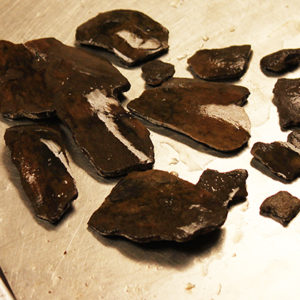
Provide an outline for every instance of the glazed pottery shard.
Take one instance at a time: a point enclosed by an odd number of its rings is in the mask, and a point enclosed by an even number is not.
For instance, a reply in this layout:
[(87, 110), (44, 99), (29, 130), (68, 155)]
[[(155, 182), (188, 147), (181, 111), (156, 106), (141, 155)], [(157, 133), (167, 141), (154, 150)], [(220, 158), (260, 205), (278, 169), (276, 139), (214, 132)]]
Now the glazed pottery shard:
[[(154, 162), (153, 146), (149, 137), (149, 132), (141, 123), (126, 112), (117, 100), (111, 97), (125, 88), (128, 81), (107, 61), (99, 62), (98, 67), (95, 61), (85, 62), (86, 53), (81, 50), (65, 46), (53, 39), (43, 39), (30, 42), (25, 45), (50, 61), (47, 75), (48, 85), (55, 94), (54, 104), (58, 118), (70, 129), (76, 142), (94, 166), (99, 174), (106, 177), (121, 176), (132, 170), (138, 170), (150, 168)], [(65, 53), (69, 53), (75, 60), (63, 59)], [(103, 68), (98, 69), (100, 63), (104, 64)]]
[(300, 49), (285, 49), (278, 51), (268, 55), (262, 58), (260, 62), (261, 67), (262, 71), (267, 72), (272, 72), (276, 74), (277, 73), (278, 75), (292, 70), (298, 67), (300, 60)]
[(142, 66), (142, 75), (148, 85), (155, 86), (159, 85), (163, 82), (167, 80), (174, 75), (175, 71), (175, 69), (173, 65), (168, 63), (163, 62), (159, 60), (155, 60), (149, 62)]
[(242, 45), (240, 46), (232, 46), (224, 48), (216, 49), (205, 49), (197, 51), (193, 56), (188, 59), (188, 63), (193, 73), (197, 75), (199, 78), (207, 80), (225, 80), (238, 79), (246, 72), (251, 54), (251, 45)]
[(277, 81), (273, 90), (274, 96), (273, 101), (277, 108), (279, 115), (279, 122), (282, 129), (286, 129), (290, 127), (300, 125), (300, 79), (288, 79), (282, 78)]
[(52, 101), (53, 96), (51, 90), (48, 91), (45, 79), (45, 64), (39, 57), (35, 57), (32, 53), (21, 44), (16, 44), (6, 41), (0, 41), (0, 111), (3, 116), (14, 119), (22, 118), (26, 117), (36, 119), (46, 117), (48, 117), (54, 113), (54, 109)]
[(197, 185), (197, 186), (210, 192), (219, 199), (224, 206), (227, 206), (229, 202), (240, 202), (245, 200), (248, 194), (246, 187), (246, 180), (248, 176), (247, 170), (243, 169), (238, 169), (228, 172), (223, 173), (210, 169), (206, 169), (202, 174)]
[(132, 10), (114, 10), (99, 14), (78, 27), (76, 33), (76, 41), (82, 44), (104, 48), (115, 54), (127, 65), (134, 65), (149, 59), (150, 58), (158, 55), (168, 50), (168, 30), (164, 27), (146, 15), (140, 12)]
[(221, 227), (227, 216), (227, 208), (222, 205), (211, 193), (164, 171), (154, 170), (150, 170), (143, 172), (133, 172), (129, 174), (116, 185), (99, 209), (95, 211), (88, 223), (89, 227), (103, 235), (115, 235), (122, 236), (137, 242), (142, 242), (159, 241), (163, 240), (181, 242), (188, 241), (201, 234), (208, 233)]
[(29, 199), (37, 217), (55, 223), (59, 221), (70, 206), (73, 200), (77, 198), (77, 190), (74, 181), (61, 161), (51, 149), (58, 146), (65, 155), (63, 140), (60, 132), (53, 128), (37, 125), (23, 125), (12, 127), (6, 130), (5, 137), (5, 141), (11, 152), (11, 157), (13, 162), (16, 166), (20, 174), (22, 185)]
[(287, 141), (292, 144), (297, 148), (300, 148), (300, 130), (296, 130), (292, 131), (288, 136), (288, 140)]
[(260, 214), (264, 216), (270, 217), (282, 224), (284, 226), (288, 225), (289, 222), (299, 213), (300, 209), (300, 199), (293, 196), (289, 193), (285, 191), (281, 191), (276, 194), (271, 196), (264, 200), (260, 207)]
[(54, 85), (57, 91), (70, 80), (69, 74), (65, 73), (64, 69), (66, 65), (78, 74), (77, 79), (81, 76), (89, 75), (89, 83), (87, 80), (85, 90), (95, 87), (105, 90), (108, 96), (117, 96), (121, 93), (130, 90), (130, 85), (127, 79), (107, 60), (99, 56), (93, 55), (81, 49), (68, 46), (53, 38), (44, 38), (27, 42), (25, 45), (36, 57), (40, 57), (48, 66), (48, 73), (53, 71), (53, 66), (61, 70), (60, 72), (56, 72), (55, 76), (46, 76), (49, 81), (47, 87), (51, 89)]
[(184, 134), (199, 142), (203, 143), (215, 149), (222, 151), (233, 151), (243, 146), (248, 140), (250, 136), (250, 121), (244, 109), (231, 103), (242, 104), (250, 93), (246, 88), (227, 84), (202, 82), (194, 79), (182, 79), (176, 78), (165, 83), (160, 87), (144, 91), (142, 95), (128, 104), (128, 108), (135, 114), (155, 124), (169, 128)]
[(285, 179), (289, 181), (293, 180), (300, 175), (300, 150), (291, 144), (287, 142), (274, 142), (269, 144), (265, 143), (258, 142), (253, 145), (251, 150), (251, 154), (259, 161), (268, 168), (276, 175)]

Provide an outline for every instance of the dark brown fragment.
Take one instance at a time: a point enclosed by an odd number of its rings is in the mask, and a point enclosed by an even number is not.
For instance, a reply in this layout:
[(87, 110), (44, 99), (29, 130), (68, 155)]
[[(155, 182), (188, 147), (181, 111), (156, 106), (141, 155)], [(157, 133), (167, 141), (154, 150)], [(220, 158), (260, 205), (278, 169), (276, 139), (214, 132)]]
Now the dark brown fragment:
[(11, 152), (11, 157), (19, 172), (21, 178), (21, 182), (26, 194), (28, 197), (37, 217), (48, 221), (52, 223), (58, 222), (71, 205), (72, 201), (77, 198), (77, 190), (73, 179), (62, 162), (48, 147), (41, 139), (50, 140), (59, 145), (64, 153), (64, 148), (63, 139), (60, 132), (53, 128), (37, 125), (20, 125), (7, 129), (4, 137), (5, 141)]
[(284, 49), (270, 54), (266, 56), (261, 59), (260, 64), (262, 71), (268, 75), (268, 71), (269, 72), (280, 75), (281, 74), (291, 71), (295, 69), (299, 66), (300, 58), (300, 49)]
[(197, 184), (197, 186), (210, 192), (225, 206), (226, 206), (230, 203), (245, 201), (248, 194), (246, 187), (246, 180), (248, 176), (247, 170), (243, 169), (238, 169), (228, 172), (223, 173), (210, 169), (206, 169), (202, 174)]
[(274, 97), (273, 101), (277, 108), (279, 115), (279, 122), (282, 130), (287, 129), (291, 127), (296, 126), (300, 124), (300, 79), (289, 79), (281, 78), (283, 79), (278, 79), (273, 90)]
[(293, 196), (289, 193), (285, 191), (281, 191), (267, 198), (263, 202), (260, 207), (260, 214), (271, 218), (282, 224), (283, 226), (287, 226), (290, 221), (299, 213), (300, 209), (300, 199)]
[[(110, 71), (111, 65), (105, 61), (106, 67), (97, 71), (97, 65), (94, 74), (92, 70), (94, 65), (92, 61), (83, 72), (81, 66), (85, 60), (80, 56), (73, 62), (62, 58), (66, 53), (71, 55), (74, 48), (70, 49), (53, 39), (40, 39), (25, 44), (39, 55), (45, 57), (50, 62), (47, 71), (48, 85), (55, 95), (54, 102), (57, 116), (71, 131), (75, 140), (100, 175), (106, 177), (121, 176), (132, 170), (143, 170), (151, 167), (154, 161), (153, 145), (149, 137), (149, 132), (141, 123), (126, 112), (117, 100), (110, 96), (124, 90), (124, 83), (128, 81), (116, 71)], [(137, 156), (134, 152), (141, 154)]]
[(103, 48), (115, 54), (127, 65), (131, 66), (145, 61), (153, 57), (160, 55), (168, 50), (168, 30), (160, 24), (141, 12), (130, 10), (112, 10), (114, 11), (103, 12), (79, 26), (76, 31), (76, 41), (81, 44), (86, 45)]
[(205, 49), (197, 51), (193, 56), (189, 58), (187, 62), (193, 73), (197, 75), (200, 78), (206, 80), (218, 81), (221, 80), (229, 80), (238, 79), (246, 72), (251, 54), (251, 45), (242, 45), (240, 46), (232, 46), (224, 48), (214, 49)]
[(167, 172), (156, 170), (150, 170), (143, 172), (132, 172), (120, 181), (113, 189), (110, 194), (98, 210), (94, 212), (88, 223), (89, 227), (101, 234), (111, 236), (113, 235), (122, 236), (137, 242), (144, 242), (159, 241), (163, 240), (181, 242), (190, 240), (201, 234), (204, 234), (215, 230), (221, 227), (227, 216), (227, 208), (222, 205), (211, 193), (177, 177)]
[(44, 38), (26, 42), (25, 45), (36, 57), (40, 57), (44, 60), (48, 67), (47, 72), (53, 72), (51, 67), (60, 68), (60, 62), (62, 65), (61, 72), (57, 72), (55, 77), (46, 76), (49, 81), (47, 86), (48, 88), (54, 85), (59, 88), (65, 84), (71, 79), (63, 73), (65, 65), (71, 68), (80, 76), (89, 75), (90, 81), (85, 88), (87, 90), (91, 87), (96, 87), (105, 91), (107, 95), (116, 97), (120, 94), (129, 90), (131, 85), (128, 81), (109, 61), (102, 57), (93, 55), (81, 49), (65, 45), (54, 38)]
[(52, 100), (53, 96), (52, 91), (48, 89), (45, 76), (45, 70), (46, 66), (43, 60), (32, 53), (22, 44), (14, 44), (10, 42), (1, 40), (0, 43), (0, 112), (5, 117), (15, 119), (27, 117), (28, 118), (36, 119), (48, 117), (54, 114), (54, 109)]
[[(249, 94), (248, 89), (238, 86), (221, 83), (212, 83), (201, 81), (195, 79), (175, 78), (164, 83), (162, 86), (144, 91), (140, 97), (132, 101), (128, 104), (128, 108), (135, 114), (155, 124), (169, 128), (184, 134), (215, 149), (222, 151), (233, 151), (243, 146), (248, 140), (250, 136), (249, 131), (250, 124), (248, 117), (243, 109), (235, 105), (228, 106), (231, 104), (237, 104), (242, 105), (246, 100)], [(242, 126), (229, 121), (228, 118), (231, 118), (229, 111), (235, 112), (235, 115), (243, 122), (248, 126)], [(224, 110), (224, 116), (212, 117), (208, 111), (219, 112), (219, 114)], [(217, 104), (213, 106), (209, 110), (209, 105)]]
[(174, 75), (175, 71), (175, 69), (173, 65), (168, 63), (163, 62), (159, 60), (155, 60), (147, 63), (142, 66), (142, 75), (148, 85), (154, 86), (158, 86), (159, 85), (163, 82), (167, 80)]
[(128, 90), (130, 85), (126, 78), (106, 60), (100, 57), (92, 55), (80, 49), (67, 46), (53, 38), (46, 38), (27, 42), (25, 45), (21, 44), (16, 44), (6, 41), (0, 41), (0, 111), (4, 117), (15, 119), (22, 118), (40, 119), (54, 116), (55, 112), (55, 108), (53, 102), (56, 97), (55, 91), (67, 82), (70, 79), (61, 72), (56, 72), (56, 78), (51, 74), (53, 67), (59, 69), (61, 64), (66, 64), (76, 72), (90, 75), (91, 81), (85, 88), (90, 89), (90, 85), (94, 85), (106, 91), (107, 94), (116, 96), (120, 93)]
[(297, 148), (300, 149), (300, 130), (298, 129), (299, 130), (295, 130), (291, 132), (288, 136), (287, 141), (292, 144)]
[(292, 181), (300, 175), (300, 151), (296, 147), (289, 143), (285, 142), (274, 142), (269, 144), (260, 142), (256, 142), (253, 146), (251, 150), (251, 154), (260, 162), (268, 168), (272, 172), (278, 176), (288, 181)]

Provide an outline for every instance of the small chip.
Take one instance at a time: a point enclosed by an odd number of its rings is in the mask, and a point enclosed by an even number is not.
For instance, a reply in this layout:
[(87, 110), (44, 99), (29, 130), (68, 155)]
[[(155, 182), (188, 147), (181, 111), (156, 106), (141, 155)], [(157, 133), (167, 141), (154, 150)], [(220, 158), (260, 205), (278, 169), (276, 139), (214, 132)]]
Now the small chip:
[(260, 214), (268, 217), (272, 218), (280, 223), (284, 226), (287, 226), (290, 221), (299, 213), (300, 209), (300, 200), (289, 193), (285, 191), (281, 191), (267, 198), (263, 202), (260, 207)]

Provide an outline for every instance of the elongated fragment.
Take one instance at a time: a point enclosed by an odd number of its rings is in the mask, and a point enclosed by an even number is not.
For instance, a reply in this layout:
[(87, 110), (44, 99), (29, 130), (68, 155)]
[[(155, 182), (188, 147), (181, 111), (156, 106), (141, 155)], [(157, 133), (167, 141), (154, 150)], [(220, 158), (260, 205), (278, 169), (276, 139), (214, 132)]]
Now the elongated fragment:
[(113, 235), (122, 236), (137, 242), (142, 242), (159, 241), (163, 240), (181, 242), (187, 241), (192, 239), (199, 235), (213, 231), (221, 227), (225, 221), (227, 216), (227, 208), (209, 192), (164, 171), (154, 170), (150, 170), (143, 172), (133, 172), (129, 174), (116, 185), (99, 209), (94, 212), (88, 223), (89, 227), (94, 230), (103, 235)]
[(37, 217), (48, 221), (52, 223), (57, 223), (62, 217), (71, 205), (72, 201), (77, 198), (77, 190), (73, 179), (60, 159), (49, 148), (42, 140), (51, 140), (60, 146), (65, 155), (62, 136), (56, 129), (38, 125), (21, 125), (12, 127), (6, 130), (5, 137), (5, 141), (11, 152), (11, 157), (19, 172), (23, 188), (32, 206)]

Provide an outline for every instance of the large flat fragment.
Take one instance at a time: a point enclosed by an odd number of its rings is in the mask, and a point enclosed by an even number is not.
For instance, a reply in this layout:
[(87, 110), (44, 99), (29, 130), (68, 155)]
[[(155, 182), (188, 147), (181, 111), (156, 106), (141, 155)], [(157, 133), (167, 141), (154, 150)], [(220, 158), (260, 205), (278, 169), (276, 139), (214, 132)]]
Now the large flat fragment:
[[(26, 44), (39, 55), (45, 57), (52, 62), (49, 66), (47, 75), (49, 86), (55, 95), (54, 103), (57, 117), (68, 126), (72, 133), (76, 142), (94, 166), (96, 170), (101, 176), (108, 177), (121, 176), (132, 170), (140, 170), (150, 168), (154, 162), (153, 146), (149, 136), (148, 130), (143, 126), (141, 122), (133, 118), (130, 114), (126, 112), (118, 101), (111, 96), (123, 89), (125, 81), (121, 84), (116, 72), (109, 73), (109, 69), (107, 69), (107, 80), (102, 80), (102, 75), (105, 78), (106, 74), (105, 69), (97, 71), (101, 76), (96, 76), (90, 71), (82, 71), (81, 66), (82, 62), (79, 58), (77, 63), (73, 62), (61, 58), (61, 47), (54, 39), (41, 39)], [(90, 62), (89, 68), (93, 69), (93, 62)], [(53, 43), (59, 48), (52, 48)], [(73, 49), (66, 49), (72, 54)]]
[(300, 130), (298, 129), (294, 130), (288, 135), (287, 141), (295, 146), (295, 147), (300, 149)]
[(258, 142), (253, 145), (251, 150), (251, 154), (259, 161), (268, 168), (275, 174), (280, 177), (288, 181), (292, 181), (293, 180), (300, 175), (300, 150), (290, 143), (286, 142), (274, 142), (269, 144), (267, 143)]
[(174, 65), (160, 61), (161, 60), (154, 60), (149, 62), (148, 62), (142, 66), (142, 76), (147, 84), (153, 86), (157, 86), (161, 84), (163, 82), (167, 80), (174, 75), (175, 71)]
[(192, 72), (202, 79), (207, 80), (217, 81), (222, 80), (229, 80), (238, 79), (246, 72), (249, 61), (251, 54), (251, 45), (241, 45), (239, 46), (232, 46), (224, 48), (214, 49), (202, 49), (198, 51), (191, 57), (187, 61)]
[(243, 104), (250, 92), (245, 88), (238, 86), (220, 83), (210, 83), (192, 79), (184, 79), (176, 78), (166, 82), (160, 87), (144, 91), (140, 97), (132, 101), (128, 104), (128, 108), (135, 114), (155, 124), (169, 128), (184, 134), (199, 142), (203, 143), (215, 149), (222, 151), (233, 151), (243, 146), (248, 140), (250, 136), (250, 122), (248, 116), (243, 108), (233, 104)]
[(273, 90), (274, 97), (273, 101), (277, 108), (279, 115), (279, 122), (282, 129), (286, 129), (300, 124), (300, 79), (288, 79), (282, 78), (278, 79)]
[(260, 64), (261, 68), (263, 72), (268, 74), (268, 72), (280, 75), (286, 72), (291, 71), (298, 67), (300, 62), (300, 49), (283, 49), (278, 51), (277, 51), (266, 56), (261, 59)]
[(65, 75), (63, 72), (66, 65), (80, 75), (88, 75), (91, 81), (87, 83), (86, 89), (97, 86), (100, 89), (104, 90), (108, 95), (117, 97), (120, 93), (128, 91), (130, 88), (130, 84), (128, 81), (109, 61), (102, 57), (91, 54), (81, 49), (65, 45), (54, 38), (43, 38), (26, 42), (25, 45), (34, 55), (42, 60), (49, 66), (47, 70), (49, 74), (52, 70), (51, 65), (59, 68), (59, 63), (63, 63), (60, 74), (57, 72), (56, 77), (47, 77), (48, 80), (55, 81), (49, 83), (48, 87), (54, 84), (58, 88), (67, 83), (69, 79), (67, 72)]
[(280, 223), (284, 226), (287, 226), (290, 221), (299, 213), (300, 209), (300, 199), (293, 196), (289, 193), (285, 191), (281, 191), (267, 198), (263, 202), (260, 207), (260, 214), (268, 217), (272, 218)]
[(132, 10), (123, 10), (116, 10), (100, 13), (95, 17), (89, 20), (78, 27), (76, 31), (76, 41), (84, 45), (94, 46), (106, 49), (116, 55), (127, 65), (131, 66), (149, 59), (150, 58), (158, 55), (168, 50), (168, 30), (160, 24), (152, 19), (148, 16), (140, 12)]
[(197, 184), (197, 186), (206, 190), (210, 192), (216, 196), (225, 207), (230, 203), (236, 202), (240, 202), (245, 200), (248, 194), (246, 187), (246, 180), (248, 176), (247, 170), (243, 169), (238, 169), (227, 172), (222, 173), (211, 169), (206, 169), (202, 174)]
[(98, 210), (94, 212), (88, 223), (89, 227), (95, 230), (102, 235), (113, 235), (122, 236), (137, 242), (142, 242), (159, 241), (163, 240), (181, 242), (188, 241), (201, 234), (208, 233), (221, 227), (227, 216), (227, 208), (222, 205), (211, 193), (164, 171), (154, 170), (149, 170), (144, 172), (132, 172), (124, 178), (115, 186)]
[(2, 115), (9, 118), (16, 119), (25, 117), (35, 119), (52, 116), (54, 112), (52, 91), (48, 89), (45, 76), (45, 65), (41, 58), (35, 56), (22, 44), (14, 44), (10, 42), (1, 40), (0, 43), (0, 111)]
[[(85, 75), (88, 74), (90, 79), (86, 87), (87, 91), (92, 85), (105, 90), (107, 94), (116, 96), (121, 92), (126, 91), (130, 88), (130, 84), (124, 76), (106, 60), (100, 57), (92, 55), (80, 49), (67, 46), (53, 38), (46, 38), (27, 42), (25, 45), (21, 44), (16, 44), (6, 41), (0, 41), (0, 111), (3, 116), (14, 119), (25, 118), (37, 119), (50, 117), (55, 114), (54, 100), (56, 97), (56, 91), (60, 89), (69, 79), (68, 74), (64, 73), (61, 66), (67, 65), (79, 74)], [(55, 77), (51, 72), (55, 69)], [(70, 86), (70, 93), (73, 88)]]
[(77, 191), (74, 180), (68, 172), (65, 166), (51, 149), (50, 142), (54, 143), (54, 145), (58, 145), (65, 154), (64, 149), (63, 139), (60, 132), (53, 128), (37, 125), (21, 125), (12, 127), (7, 129), (5, 135), (5, 141), (11, 152), (11, 157), (19, 172), (21, 178), (21, 182), (26, 194), (29, 199), (37, 217), (44, 219), (52, 223), (56, 223), (61, 219), (63, 215), (71, 205), (72, 201), (77, 197)]

